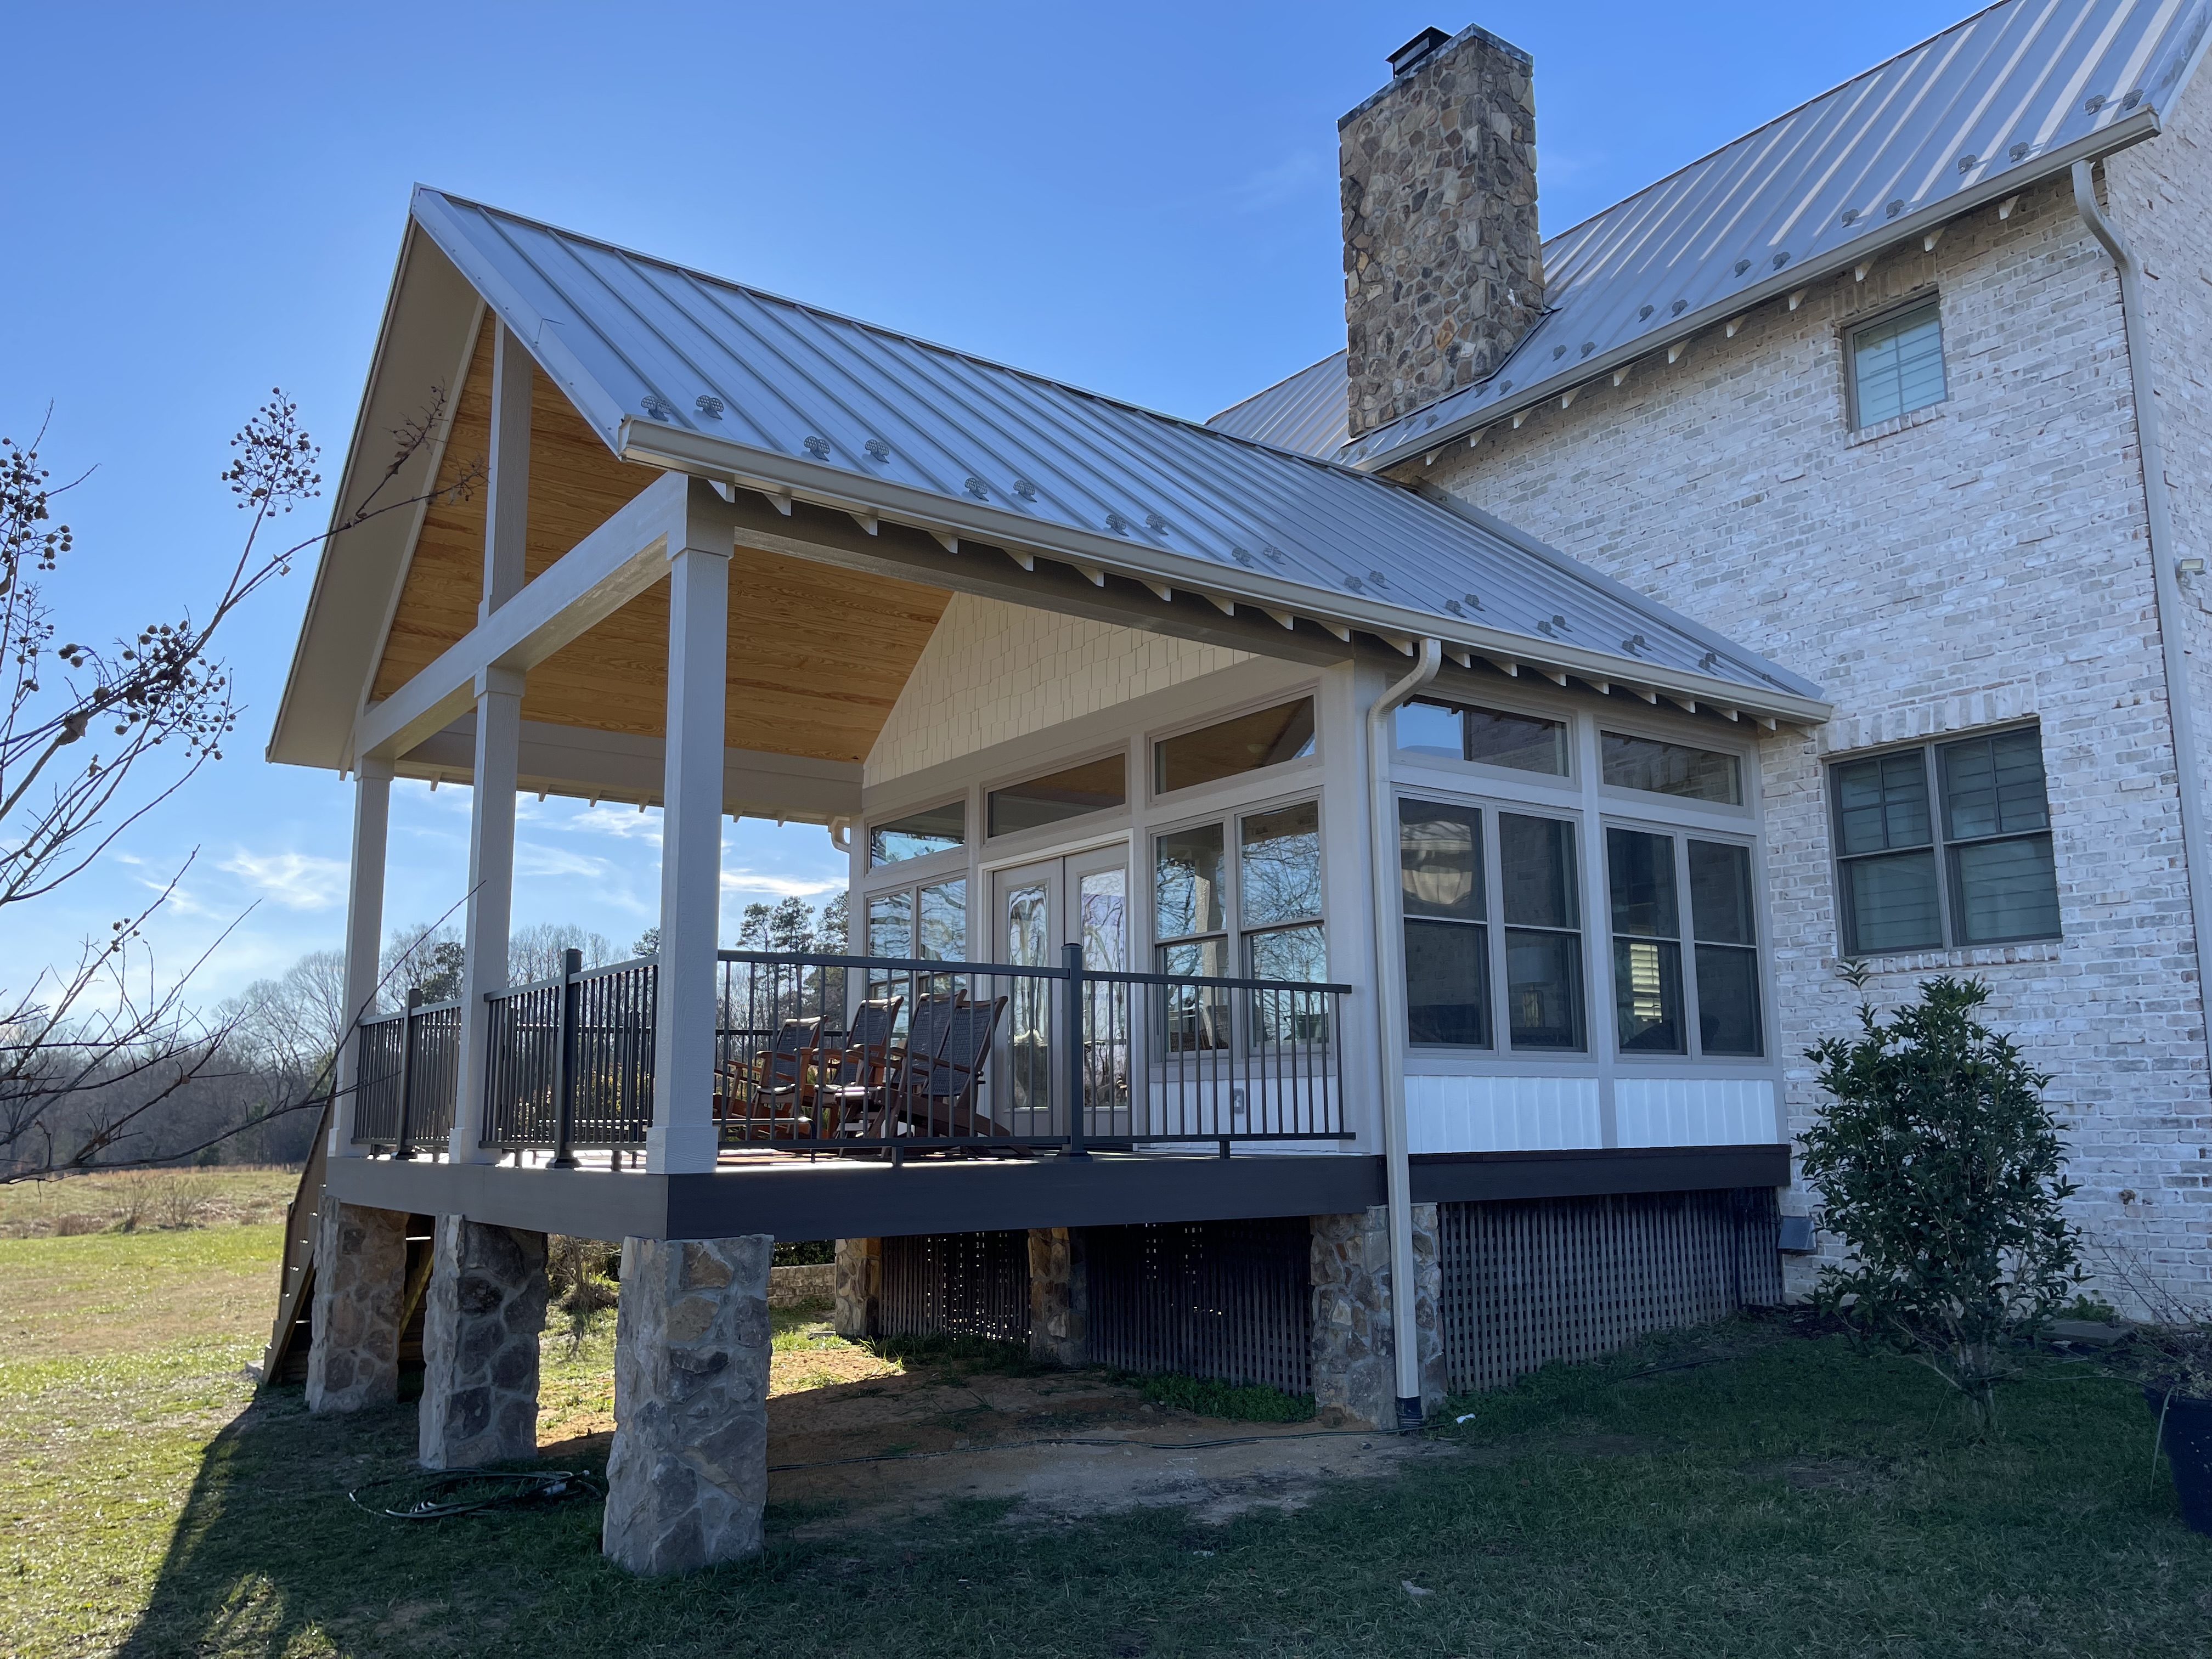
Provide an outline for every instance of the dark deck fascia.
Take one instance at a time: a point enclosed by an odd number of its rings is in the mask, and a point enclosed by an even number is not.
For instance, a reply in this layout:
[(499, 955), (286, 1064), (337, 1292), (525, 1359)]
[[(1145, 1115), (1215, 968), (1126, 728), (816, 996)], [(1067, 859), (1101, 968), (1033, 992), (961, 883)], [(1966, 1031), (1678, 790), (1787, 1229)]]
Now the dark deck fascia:
[[(428, 1214), (456, 1213), (495, 1224), (611, 1240), (628, 1237), (695, 1238), (766, 1233), (786, 1241), (1336, 1213), (1360, 1210), (1384, 1200), (1383, 1160), (1367, 1155), (1197, 1157), (1106, 1153), (1079, 1160), (1059, 1157), (888, 1162), (836, 1158), (673, 1176), (349, 1158), (331, 1160), (327, 1188), (346, 1203)], [(1540, 1198), (1787, 1185), (1790, 1152), (1784, 1145), (1429, 1155), (1412, 1160), (1415, 1202)]]

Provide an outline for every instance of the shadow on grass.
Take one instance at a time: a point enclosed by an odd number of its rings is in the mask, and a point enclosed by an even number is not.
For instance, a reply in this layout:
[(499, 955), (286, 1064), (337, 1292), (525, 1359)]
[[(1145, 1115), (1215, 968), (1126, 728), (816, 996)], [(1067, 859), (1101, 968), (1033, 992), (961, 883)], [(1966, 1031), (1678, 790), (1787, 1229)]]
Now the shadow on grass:
[(210, 1444), (143, 1618), (121, 1651), (133, 1659), (300, 1659), (327, 1654), (776, 1656), (1021, 1654), (1026, 1659), (1413, 1654), (1836, 1656), (2192, 1655), (2212, 1653), (2212, 1547), (2180, 1528), (2171, 1491), (2145, 1480), (2148, 1421), (2130, 1392), (2062, 1365), (2040, 1363), (2010, 1396), (2003, 1443), (1968, 1443), (1938, 1385), (1911, 1364), (1854, 1354), (1842, 1342), (1731, 1327), (1584, 1367), (1554, 1366), (1509, 1391), (1453, 1402), (1443, 1434), (1459, 1454), (1416, 1461), (1392, 1479), (1343, 1484), (1294, 1513), (1249, 1513), (1215, 1528), (1157, 1510), (1060, 1526), (1007, 1526), (1006, 1504), (951, 1502), (908, 1522), (791, 1542), (799, 1516), (771, 1508), (764, 1557), (678, 1580), (633, 1580), (599, 1555), (596, 1504), (410, 1524), (362, 1512), (345, 1492), (410, 1468), (415, 1413), (404, 1406), (348, 1419), (308, 1418), (296, 1392), (267, 1395)]

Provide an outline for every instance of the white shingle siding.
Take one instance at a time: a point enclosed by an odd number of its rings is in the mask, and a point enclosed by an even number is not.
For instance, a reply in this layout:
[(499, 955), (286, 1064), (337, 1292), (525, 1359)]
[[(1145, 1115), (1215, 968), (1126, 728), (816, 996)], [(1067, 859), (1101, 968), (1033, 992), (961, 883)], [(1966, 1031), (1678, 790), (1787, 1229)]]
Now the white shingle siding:
[[(1991, 1015), (2045, 1071), (2071, 1129), (2078, 1218), (2094, 1232), (2212, 1276), (2207, 1070), (2126, 362), (2113, 270), (2056, 183), (2030, 191), (2007, 222), (1989, 209), (1948, 228), (1932, 256), (1914, 245), (1880, 262), (1863, 284), (1847, 275), (1814, 286), (1794, 313), (1778, 301), (1757, 312), (1734, 341), (1709, 331), (1671, 368), (1662, 351), (1640, 362), (1621, 388), (1601, 380), (1565, 412), (1548, 406), (1516, 433), (1502, 424), (1421, 475), (1821, 684), (1838, 713), (1815, 738), (1773, 738), (1761, 746), (1783, 1054), (1851, 1028), (1857, 994), (1835, 976), (1837, 926), (1821, 764), (1830, 754), (2037, 717), (2044, 727), (2064, 940), (1885, 959), (1872, 993), (1884, 1006), (1909, 997), (1925, 972), (1972, 970), (1995, 988)], [(1848, 430), (1843, 351), (1845, 325), (1931, 284), (1942, 296), (1948, 401), (1865, 441)], [(2154, 149), (2185, 158), (2191, 185), (2160, 207), (2172, 233), (2201, 238), (2208, 209), (2202, 153), (2177, 135), (2114, 164), (2148, 171)], [(2195, 253), (2167, 258), (2190, 278), (2170, 331), (2204, 354), (2212, 276)], [(2174, 447), (2194, 475), (2186, 538), (2209, 520), (2202, 422)], [(1818, 1106), (1808, 1066), (1796, 1062), (1784, 1111), (1794, 1134)], [(2192, 355), (2197, 410), (2212, 367)]]
[(1194, 678), (1247, 659), (1246, 653), (957, 593), (952, 598), (863, 767), (864, 786), (872, 787)]

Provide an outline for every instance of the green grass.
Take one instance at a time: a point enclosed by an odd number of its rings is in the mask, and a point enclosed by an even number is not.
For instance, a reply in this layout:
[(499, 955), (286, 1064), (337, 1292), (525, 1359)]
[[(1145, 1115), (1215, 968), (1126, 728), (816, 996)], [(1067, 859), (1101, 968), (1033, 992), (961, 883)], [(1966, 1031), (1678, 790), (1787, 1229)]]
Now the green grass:
[(1151, 1374), (1115, 1373), (1114, 1380), (1138, 1388), (1145, 1400), (1210, 1417), (1234, 1421), (1299, 1422), (1316, 1416), (1316, 1401), (1311, 1395), (1294, 1396), (1267, 1385), (1238, 1385), (1173, 1373)]
[[(454, 1653), (551, 1659), (605, 1655), (1153, 1659), (1153, 1656), (1671, 1656), (1987, 1659), (2087, 1654), (2179, 1659), (2212, 1654), (2212, 1542), (2183, 1529), (2169, 1484), (2148, 1479), (2149, 1418), (2131, 1391), (2072, 1363), (2039, 1358), (2003, 1401), (2004, 1440), (1972, 1443), (1941, 1385), (1918, 1367), (1766, 1326), (1655, 1346), (1601, 1365), (1554, 1368), (1510, 1391), (1457, 1402), (1439, 1437), (1460, 1449), (1377, 1480), (1346, 1482), (1298, 1511), (1256, 1510), (1218, 1528), (1152, 1509), (1066, 1526), (1007, 1525), (1003, 1504), (960, 1504), (882, 1531), (817, 1534), (835, 1511), (770, 1509), (766, 1556), (672, 1583), (630, 1580), (599, 1557), (592, 1504), (423, 1524), (383, 1521), (346, 1503), (348, 1487), (405, 1471), (414, 1440), (412, 1409), (311, 1419), (295, 1389), (253, 1400), (237, 1368), (259, 1339), (210, 1304), (202, 1328), (100, 1354), (13, 1350), (0, 1379), (0, 1656), (45, 1659), (100, 1653), (228, 1659)], [(128, 1255), (27, 1257), (21, 1243), (0, 1243), (0, 1312), (28, 1298), (27, 1274), (125, 1273)], [(115, 1248), (107, 1239), (35, 1241), (40, 1249)], [(577, 1359), (578, 1388), (605, 1363), (595, 1347)]]

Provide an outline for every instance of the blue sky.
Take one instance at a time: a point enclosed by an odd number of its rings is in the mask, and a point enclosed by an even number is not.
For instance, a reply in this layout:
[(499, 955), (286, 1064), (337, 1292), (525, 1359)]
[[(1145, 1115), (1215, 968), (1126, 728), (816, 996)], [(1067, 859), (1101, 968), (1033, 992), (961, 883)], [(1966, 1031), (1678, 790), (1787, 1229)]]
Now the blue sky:
[[(98, 467), (66, 504), (78, 551), (55, 588), (76, 634), (122, 632), (180, 609), (235, 555), (236, 515), (216, 479), (230, 432), (278, 384), (336, 459), (354, 416), (412, 183), (420, 180), (1165, 410), (1203, 416), (1341, 344), (1334, 120), (1387, 77), (1386, 54), (1423, 27), (1483, 23), (1535, 56), (1541, 223), (1554, 232), (1958, 19), (1952, 7), (1865, 0), (1844, 10), (1692, 1), (1452, 9), (1450, 3), (1052, 5), (477, 5), (428, 7), (44, 6), (13, 9), (4, 203), (15, 231), (0, 271), (0, 431), (22, 441), (53, 406), (46, 453), (58, 471)], [(339, 939), (349, 792), (334, 778), (260, 761), (307, 584), (298, 573), (237, 623), (226, 647), (246, 711), (228, 754), (64, 896), (10, 916), (7, 983), (67, 953), (198, 853), (155, 942), (176, 963), (230, 929), (201, 980), (214, 996)], [(517, 922), (574, 921), (627, 944), (657, 904), (657, 814), (525, 800), (520, 836)], [(397, 787), (387, 915), (401, 921), (447, 911), (465, 887), (467, 791)], [(747, 823), (729, 832), (727, 902), (830, 890), (844, 870), (821, 830)]]

